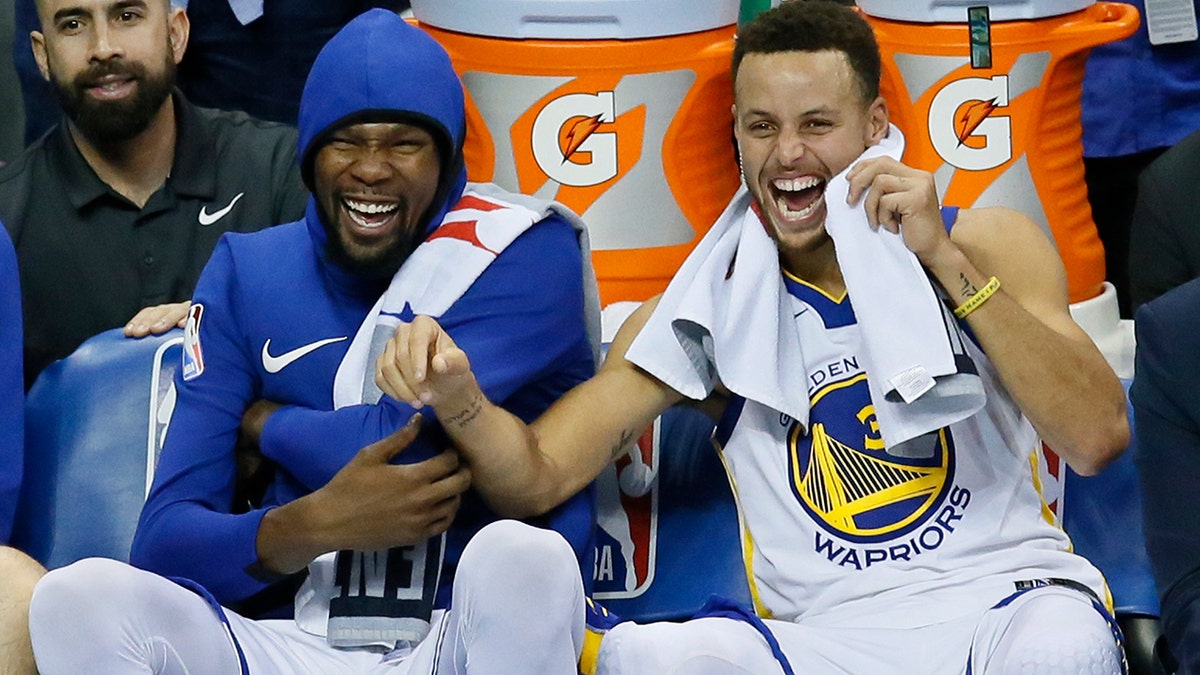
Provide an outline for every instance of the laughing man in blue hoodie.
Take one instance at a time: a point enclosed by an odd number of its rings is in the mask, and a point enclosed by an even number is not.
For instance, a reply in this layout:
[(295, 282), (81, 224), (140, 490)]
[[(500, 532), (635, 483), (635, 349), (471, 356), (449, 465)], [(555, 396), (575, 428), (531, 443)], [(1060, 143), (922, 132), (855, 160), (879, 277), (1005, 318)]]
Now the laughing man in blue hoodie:
[[(374, 360), (396, 322), (418, 313), (434, 314), (472, 358), (487, 396), (529, 421), (594, 370), (596, 299), (579, 219), (556, 205), (467, 182), (461, 152), (466, 119), (461, 85), (444, 50), (423, 32), (384, 10), (372, 10), (347, 25), (321, 52), (309, 76), (301, 104), (299, 152), (302, 174), (312, 194), (304, 220), (221, 240), (197, 286), (187, 328), (176, 405), (131, 551), (131, 565), (93, 558), (49, 573), (34, 590), (30, 618), (33, 647), (41, 673), (464, 673), (574, 673), (582, 640), (584, 575), (549, 572), (571, 559), (570, 569), (588, 569), (594, 506), (589, 489), (543, 516), (525, 521), (501, 520), (470, 487), (470, 476), (436, 421), (380, 393), (374, 382)], [(237, 492), (239, 435), (255, 439), (270, 477), (265, 492), (248, 503)], [(540, 617), (577, 615), (571, 625), (544, 625)]]

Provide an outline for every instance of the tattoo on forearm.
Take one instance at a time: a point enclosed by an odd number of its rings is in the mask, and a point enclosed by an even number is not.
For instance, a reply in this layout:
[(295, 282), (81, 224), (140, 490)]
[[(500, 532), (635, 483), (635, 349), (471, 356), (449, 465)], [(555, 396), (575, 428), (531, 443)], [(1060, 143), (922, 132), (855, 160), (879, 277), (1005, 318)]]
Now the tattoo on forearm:
[(967, 279), (966, 275), (960, 273), (960, 279), (962, 283), (961, 293), (961, 298), (968, 299), (974, 296), (978, 291), (974, 284)]
[(483, 407), (483, 397), (482, 392), (476, 392), (472, 399), (464, 409), (459, 412), (449, 416), (443, 420), (444, 424), (460, 429), (468, 425), (478, 417)]
[(613, 446), (610, 452), (610, 456), (615, 459), (621, 455), (629, 445), (631, 441), (635, 438), (635, 431), (632, 429), (627, 429), (623, 431), (621, 436), (617, 443)]

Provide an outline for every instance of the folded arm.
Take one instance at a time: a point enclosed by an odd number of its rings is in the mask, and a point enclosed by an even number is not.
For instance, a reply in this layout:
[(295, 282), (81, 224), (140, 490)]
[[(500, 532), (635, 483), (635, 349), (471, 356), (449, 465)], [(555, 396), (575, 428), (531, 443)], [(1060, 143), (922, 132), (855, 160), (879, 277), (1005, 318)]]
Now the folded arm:
[(888, 159), (862, 162), (849, 173), (852, 200), (864, 194), (870, 222), (901, 232), (907, 245), (958, 306), (972, 298), (995, 275), (1002, 288), (966, 316), (966, 321), (1018, 406), (1030, 420), (1042, 439), (1076, 471), (1087, 476), (1100, 470), (1128, 446), (1129, 432), (1124, 394), (1120, 382), (1088, 335), (1075, 323), (1069, 312), (1066, 278), (1060, 258), (1043, 232), (1023, 214), (1002, 207), (962, 211), (949, 236), (941, 222), (932, 176)]

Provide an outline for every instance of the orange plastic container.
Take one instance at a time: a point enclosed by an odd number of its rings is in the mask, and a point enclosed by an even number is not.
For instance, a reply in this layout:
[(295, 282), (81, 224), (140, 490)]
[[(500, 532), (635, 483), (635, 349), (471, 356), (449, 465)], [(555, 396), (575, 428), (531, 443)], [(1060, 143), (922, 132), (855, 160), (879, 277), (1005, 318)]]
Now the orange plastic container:
[(505, 188), (560, 201), (581, 215), (588, 225), (602, 303), (645, 299), (662, 291), (680, 264), (722, 211), (740, 184), (731, 137), (732, 86), (729, 73), (737, 15), (736, 2), (729, 2), (727, 25), (676, 35), (643, 36), (631, 39), (572, 39), (518, 38), (453, 31), (421, 21), (422, 13), (416, 12), (418, 23), (447, 49), (468, 93), (468, 130), (465, 151), (470, 180), (495, 182)]
[(1091, 47), (1132, 35), (1139, 21), (1136, 9), (1123, 3), (1098, 2), (1077, 12), (1030, 20), (998, 21), (990, 24), (990, 63), (972, 65), (971, 29), (964, 10), (962, 23), (929, 24), (888, 20), (866, 15), (876, 34), (884, 59), (881, 88), (894, 121), (906, 134), (905, 162), (933, 173), (945, 203), (961, 206), (1003, 205), (1020, 210), (1042, 226), (1051, 236), (1066, 267), (1071, 303), (1099, 296), (1105, 276), (1103, 247), (1092, 219), (1084, 177), (1079, 103), (1086, 56)]

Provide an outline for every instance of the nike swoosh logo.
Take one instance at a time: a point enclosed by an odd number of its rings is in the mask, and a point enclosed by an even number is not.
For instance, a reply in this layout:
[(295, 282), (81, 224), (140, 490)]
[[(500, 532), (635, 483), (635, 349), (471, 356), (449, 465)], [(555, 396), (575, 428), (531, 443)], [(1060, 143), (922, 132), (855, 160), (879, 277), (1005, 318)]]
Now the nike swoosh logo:
[(230, 212), (234, 206), (245, 193), (240, 193), (232, 199), (228, 205), (221, 209), (210, 214), (206, 211), (206, 206), (203, 207), (198, 215), (198, 221), (203, 226), (207, 226), (211, 225), (219, 220)]
[(266, 372), (273, 374), (278, 372), (300, 358), (324, 346), (346, 340), (346, 336), (341, 337), (325, 339), (304, 345), (277, 356), (271, 355), (269, 351), (271, 340), (267, 339), (262, 348), (262, 363)]

